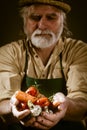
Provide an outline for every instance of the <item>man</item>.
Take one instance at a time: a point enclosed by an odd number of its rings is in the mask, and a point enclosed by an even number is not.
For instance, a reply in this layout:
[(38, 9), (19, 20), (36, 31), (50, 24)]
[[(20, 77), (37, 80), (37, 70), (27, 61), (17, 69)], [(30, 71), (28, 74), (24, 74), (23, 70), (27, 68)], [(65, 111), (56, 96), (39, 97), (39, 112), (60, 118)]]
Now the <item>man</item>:
[[(69, 34), (66, 24), (66, 14), (70, 11), (71, 7), (67, 3), (62, 0), (20, 0), (19, 2), (20, 8), (20, 12), (24, 22), (24, 31), (26, 35), (26, 39), (17, 41), (0, 48), (0, 112), (1, 118), (7, 125), (9, 129), (30, 129), (57, 129), (61, 130), (66, 129), (68, 130), (72, 128), (78, 128), (79, 130), (83, 130), (86, 128), (82, 125), (82, 121), (85, 119), (87, 111), (87, 52), (87, 45), (81, 41), (78, 41), (74, 39), (68, 38)], [(22, 111), (18, 111), (17, 107), (18, 101), (15, 97), (15, 92), (21, 89), (25, 91), (28, 87), (35, 84), (39, 84), (42, 85), (37, 88), (41, 89), (44, 95), (48, 97), (52, 96), (54, 93), (58, 93), (63, 100), (59, 106), (56, 112), (52, 113), (48, 113), (43, 111), (39, 116), (30, 118), (30, 110), (26, 109)]]

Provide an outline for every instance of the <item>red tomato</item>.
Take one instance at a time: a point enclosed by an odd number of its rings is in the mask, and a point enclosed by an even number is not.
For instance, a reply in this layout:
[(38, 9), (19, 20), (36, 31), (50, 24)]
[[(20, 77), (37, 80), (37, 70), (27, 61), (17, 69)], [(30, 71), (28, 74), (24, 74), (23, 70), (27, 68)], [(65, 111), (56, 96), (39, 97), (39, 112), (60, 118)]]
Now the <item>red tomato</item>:
[(42, 97), (38, 99), (35, 103), (36, 105), (40, 105), (42, 107), (51, 105), (50, 104), (50, 102), (48, 98), (46, 97)]
[(22, 110), (28, 109), (27, 103), (23, 102), (20, 102), (17, 107), (19, 111), (24, 111)]
[(37, 88), (36, 88), (33, 86), (29, 87), (26, 91), (26, 93), (27, 93), (33, 96), (37, 96), (38, 95), (38, 91)]

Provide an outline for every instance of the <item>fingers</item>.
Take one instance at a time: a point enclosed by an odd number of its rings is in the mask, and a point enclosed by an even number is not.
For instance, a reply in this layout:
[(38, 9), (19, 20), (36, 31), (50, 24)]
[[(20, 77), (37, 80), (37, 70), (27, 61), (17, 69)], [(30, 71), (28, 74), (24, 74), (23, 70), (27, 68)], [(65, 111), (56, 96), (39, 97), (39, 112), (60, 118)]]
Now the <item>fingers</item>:
[(37, 122), (35, 122), (34, 127), (38, 128), (36, 129), (48, 130), (50, 129), (50, 127), (43, 125)]
[(28, 115), (29, 113), (30, 115), (30, 110), (28, 109), (22, 110), (24, 111), (19, 111), (17, 110), (17, 106), (19, 102), (15, 97), (15, 94), (14, 94), (11, 99), (10, 102), (11, 107), (13, 115), (20, 120), (21, 119)]
[(30, 114), (30, 110), (26, 109), (22, 111), (19, 112), (14, 104), (13, 106), (12, 104), (12, 112), (14, 116), (20, 120), (21, 119)]
[(21, 124), (27, 127), (29, 126), (34, 127), (34, 125), (33, 125), (36, 120), (35, 117), (26, 116), (26, 117), (21, 120), (20, 121)]
[(45, 112), (43, 112), (42, 116), (37, 117), (37, 121), (36, 119), (37, 122), (35, 122), (34, 126), (41, 129), (49, 129), (56, 125), (60, 120), (56, 114), (57, 113), (53, 114), (49, 114)]
[(42, 112), (42, 118), (43, 116), (46, 120), (50, 120), (52, 122), (56, 122), (54, 123), (59, 122), (63, 117), (64, 119), (64, 117), (66, 113), (67, 107), (66, 109), (65, 104), (61, 104), (60, 106), (60, 110), (58, 110), (58, 111), (54, 113), (50, 113)]
[(10, 102), (10, 104), (12, 104), (16, 105), (20, 102), (16, 99), (15, 94), (11, 97)]
[(40, 116), (40, 118), (39, 116), (34, 124), (35, 127), (42, 129), (49, 129), (54, 126), (54, 123), (51, 121), (44, 118)]

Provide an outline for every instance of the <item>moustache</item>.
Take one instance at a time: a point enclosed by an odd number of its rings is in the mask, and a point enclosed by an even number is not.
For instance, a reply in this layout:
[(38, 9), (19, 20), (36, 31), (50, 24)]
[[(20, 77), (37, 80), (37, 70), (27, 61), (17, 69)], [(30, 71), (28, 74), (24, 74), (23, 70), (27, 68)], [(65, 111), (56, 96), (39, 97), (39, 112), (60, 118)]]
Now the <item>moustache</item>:
[(44, 31), (38, 29), (38, 31), (37, 29), (34, 33), (35, 36), (43, 36), (48, 35), (52, 36), (53, 34), (54, 33), (48, 30), (44, 30)]

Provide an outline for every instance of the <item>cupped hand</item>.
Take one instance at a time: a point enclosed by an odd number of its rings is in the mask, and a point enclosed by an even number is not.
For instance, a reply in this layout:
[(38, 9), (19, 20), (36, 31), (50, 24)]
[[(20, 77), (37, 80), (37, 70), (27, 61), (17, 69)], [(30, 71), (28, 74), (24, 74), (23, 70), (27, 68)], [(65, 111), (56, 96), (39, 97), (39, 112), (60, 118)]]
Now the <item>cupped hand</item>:
[(10, 102), (11, 107), (13, 116), (17, 118), (22, 125), (27, 126), (33, 126), (33, 123), (37, 120), (35, 118), (30, 116), (30, 110), (28, 109), (22, 110), (24, 111), (19, 111), (17, 108), (18, 103), (19, 105), (19, 101), (16, 99), (15, 94), (14, 94), (11, 99)]
[(41, 116), (37, 117), (37, 119), (35, 123), (34, 124), (35, 127), (41, 129), (47, 130), (50, 129), (60, 122), (62, 118), (63, 119), (65, 117), (68, 106), (67, 100), (65, 96), (59, 93), (59, 95), (57, 95), (57, 96), (61, 95), (59, 96), (63, 96), (63, 99), (60, 104), (57, 108), (58, 108), (56, 112), (52, 113), (42, 112)]

